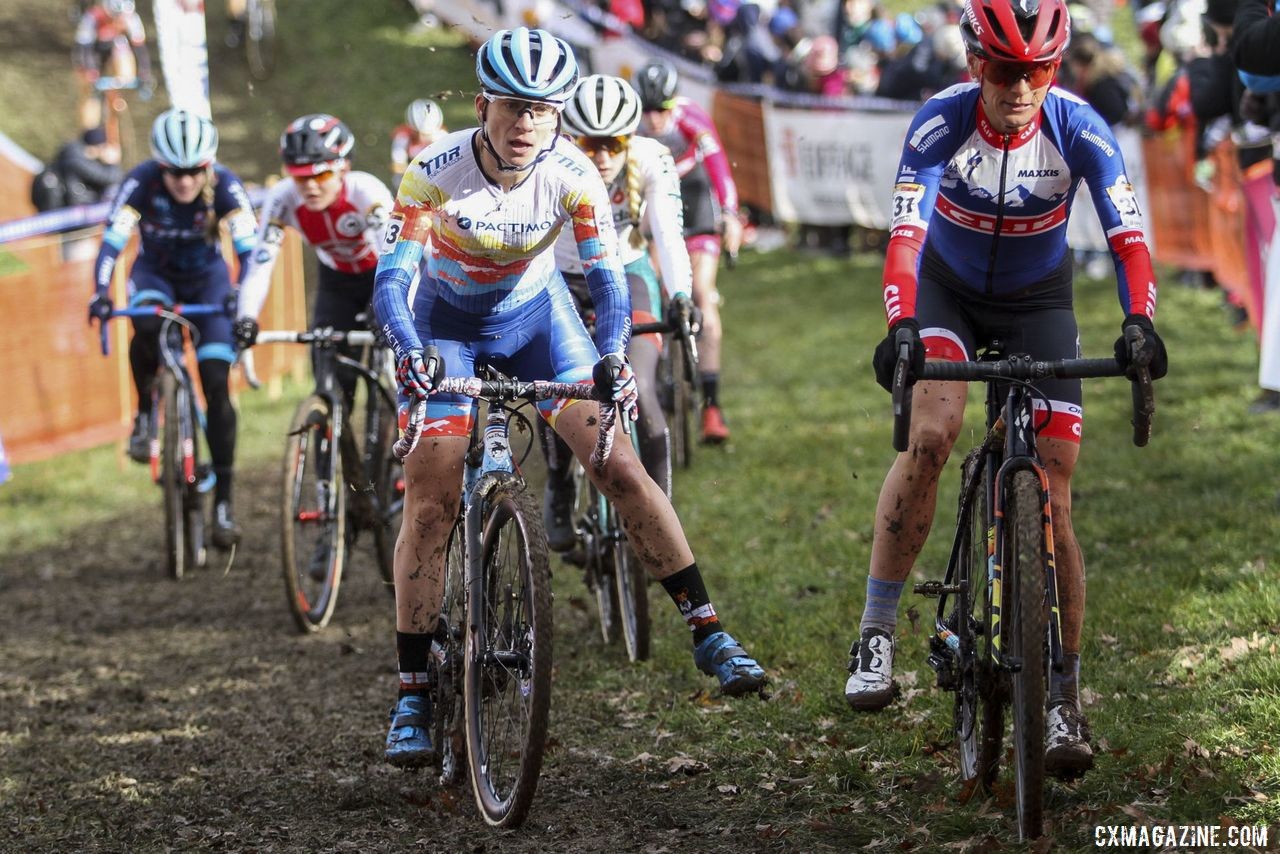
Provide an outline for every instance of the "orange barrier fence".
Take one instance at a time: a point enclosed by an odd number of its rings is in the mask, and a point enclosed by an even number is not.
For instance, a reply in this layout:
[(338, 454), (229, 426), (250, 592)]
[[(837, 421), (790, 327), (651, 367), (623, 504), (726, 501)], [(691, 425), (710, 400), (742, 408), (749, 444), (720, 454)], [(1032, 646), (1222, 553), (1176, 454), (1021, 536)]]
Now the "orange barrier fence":
[[(136, 408), (128, 361), (128, 322), (110, 321), (110, 358), (101, 356), (98, 331), (87, 324), (87, 304), (92, 291), (92, 270), (102, 231), (100, 227), (69, 235), (46, 235), (0, 246), (0, 435), (10, 459), (20, 463), (109, 442), (127, 435)], [(300, 240), (291, 232), (276, 266), (274, 282), (262, 315), (263, 327), (304, 328), (307, 321)], [(257, 373), (265, 381), (292, 372), (304, 375), (308, 358), (305, 348), (263, 348), (256, 358)], [(132, 245), (117, 266), (112, 298), (117, 305), (125, 304), (125, 274), (134, 257)]]

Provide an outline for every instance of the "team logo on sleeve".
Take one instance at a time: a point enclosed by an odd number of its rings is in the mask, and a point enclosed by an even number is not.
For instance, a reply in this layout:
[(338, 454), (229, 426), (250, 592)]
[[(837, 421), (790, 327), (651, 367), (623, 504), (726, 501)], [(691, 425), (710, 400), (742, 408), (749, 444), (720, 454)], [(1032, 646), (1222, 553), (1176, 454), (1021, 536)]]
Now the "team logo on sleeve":
[(396, 212), (389, 217), (385, 229), (380, 251), (381, 254), (388, 254), (394, 250), (400, 238), (405, 222), (405, 218), (402, 213)]
[(1125, 175), (1119, 175), (1113, 185), (1106, 188), (1106, 192), (1113, 206), (1119, 215), (1123, 226), (1127, 228), (1142, 229), (1142, 216), (1134, 188)]

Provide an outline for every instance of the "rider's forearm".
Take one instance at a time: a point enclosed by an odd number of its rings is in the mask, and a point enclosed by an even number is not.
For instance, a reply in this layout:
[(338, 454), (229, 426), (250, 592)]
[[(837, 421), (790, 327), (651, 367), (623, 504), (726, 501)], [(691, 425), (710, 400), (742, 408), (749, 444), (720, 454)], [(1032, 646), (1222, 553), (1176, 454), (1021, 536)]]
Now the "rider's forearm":
[(408, 294), (414, 272), (422, 255), (422, 245), (409, 241), (401, 241), (393, 251), (382, 255), (376, 274), (373, 301), (373, 307), (378, 327), (395, 353), (398, 360), (403, 358), (410, 350), (422, 348), (422, 343), (415, 329), (408, 301)]
[(625, 353), (630, 339), (631, 321), (631, 307), (630, 292), (626, 277), (612, 264), (600, 263), (585, 269), (588, 286), (597, 315), (596, 344), (601, 355), (609, 353)]
[(893, 230), (888, 244), (882, 281), (884, 303), (887, 322), (890, 327), (899, 320), (916, 317), (917, 268), (919, 256), (924, 240), (924, 230), (914, 226), (899, 226)]

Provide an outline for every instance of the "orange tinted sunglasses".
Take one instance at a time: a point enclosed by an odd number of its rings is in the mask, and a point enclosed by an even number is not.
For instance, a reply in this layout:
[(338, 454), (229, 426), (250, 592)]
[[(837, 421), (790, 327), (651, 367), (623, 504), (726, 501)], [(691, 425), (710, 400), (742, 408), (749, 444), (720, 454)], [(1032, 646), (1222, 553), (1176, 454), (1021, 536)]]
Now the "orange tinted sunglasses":
[(314, 179), (318, 183), (326, 183), (335, 177), (335, 173), (332, 169), (316, 173), (305, 175), (292, 175), (294, 181), (299, 184), (305, 184), (309, 181)]
[(1051, 82), (1054, 78), (1060, 65), (1060, 61), (1051, 61), (1036, 63), (1019, 63), (991, 60), (982, 61), (982, 75), (988, 82), (1001, 87), (1010, 87), (1016, 85), (1021, 79), (1026, 79), (1032, 88), (1039, 88)]
[(626, 149), (629, 140), (627, 136), (601, 137), (580, 136), (576, 138), (577, 145), (590, 156), (602, 150), (612, 155), (617, 154)]

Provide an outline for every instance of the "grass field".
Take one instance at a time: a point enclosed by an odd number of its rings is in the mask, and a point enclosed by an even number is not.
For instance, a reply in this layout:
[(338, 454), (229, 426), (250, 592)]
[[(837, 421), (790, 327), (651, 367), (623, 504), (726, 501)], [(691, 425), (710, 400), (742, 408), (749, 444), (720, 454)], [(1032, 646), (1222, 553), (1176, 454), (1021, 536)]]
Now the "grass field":
[[(846, 653), (861, 611), (875, 497), (891, 459), (887, 398), (870, 377), (869, 353), (883, 330), (878, 256), (836, 261), (781, 252), (749, 256), (724, 280), (726, 340), (725, 403), (735, 440), (723, 450), (700, 450), (693, 469), (677, 476), (678, 506), (725, 624), (770, 668), (774, 681), (770, 701), (728, 704), (710, 695), (689, 661), (687, 634), (654, 586), (656, 642), (652, 661), (631, 667), (616, 650), (596, 650), (576, 572), (557, 570), (557, 674), (553, 730), (560, 758), (553, 768), (574, 792), (574, 767), (598, 766), (648, 800), (632, 819), (633, 836), (656, 848), (684, 828), (680, 804), (713, 805), (730, 850), (984, 849), (1011, 845), (1013, 811), (1007, 786), (989, 798), (960, 804), (949, 737), (950, 696), (937, 691), (923, 659), (931, 601), (904, 596), (898, 664), (906, 694), (883, 715), (853, 715), (842, 698)], [(1156, 435), (1144, 450), (1128, 439), (1128, 389), (1118, 381), (1090, 383), (1074, 514), (1089, 573), (1089, 605), (1081, 678), (1099, 752), (1097, 768), (1078, 785), (1051, 785), (1048, 802), (1053, 840), (1066, 851), (1090, 846), (1095, 825), (1159, 823), (1280, 824), (1280, 606), (1276, 467), (1280, 419), (1244, 414), (1255, 387), (1257, 349), (1249, 337), (1229, 330), (1216, 293), (1165, 284), (1159, 319), (1174, 368), (1157, 387)], [(361, 162), (381, 171), (387, 132), (410, 97), (468, 86), (469, 58), (456, 38), (412, 32), (408, 5), (291, 0), (280, 3), (287, 39), (280, 78), (251, 89), (237, 66), (214, 66), (215, 110), (224, 134), (224, 159), (253, 178), (271, 172), (279, 126), (297, 113), (324, 109), (343, 115), (360, 133)], [(159, 525), (158, 496), (137, 469), (122, 469), (116, 447), (19, 467), (0, 491), (0, 598), (19, 573), (42, 571), (85, 528)], [(288, 411), (302, 388), (282, 401), (243, 396), (240, 468), (248, 473), (276, 468)], [(1109, 283), (1079, 281), (1077, 295), (1085, 354), (1109, 353), (1121, 315)], [(33, 149), (47, 149), (57, 138), (24, 102), (15, 105), (16, 64), (0, 62), (0, 127)], [(919, 563), (918, 578), (941, 577), (957, 473), (949, 466), (934, 534)], [(48, 31), (52, 4), (18, 0), (33, 33)], [(463, 127), (471, 106), (465, 97), (446, 104), (450, 124)], [(170, 597), (189, 604), (209, 588), (193, 578)], [(518, 834), (492, 837), (493, 847), (524, 850), (534, 843)], [(387, 636), (379, 622), (347, 629), (348, 637)], [(251, 478), (259, 504), (271, 500), (265, 478)]]

